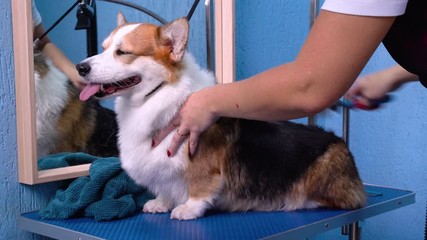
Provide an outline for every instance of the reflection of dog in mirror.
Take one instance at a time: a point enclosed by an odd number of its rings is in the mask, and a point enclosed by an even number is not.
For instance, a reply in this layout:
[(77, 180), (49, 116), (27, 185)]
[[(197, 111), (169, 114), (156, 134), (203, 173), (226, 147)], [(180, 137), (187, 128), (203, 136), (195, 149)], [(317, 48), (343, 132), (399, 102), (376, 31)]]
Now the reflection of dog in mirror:
[(35, 80), (36, 110), (37, 152), (38, 157), (60, 152), (85, 152), (95, 156), (105, 157), (110, 156), (118, 156), (117, 137), (118, 128), (115, 118), (115, 114), (112, 110), (102, 107), (95, 99), (84, 103), (78, 99), (79, 92), (68, 79), (65, 74), (60, 71), (48, 60), (39, 53), (35, 53), (34, 58)]
[(80, 100), (85, 100), (94, 95), (98, 97), (117, 96), (115, 106), (118, 115), (120, 156), (122, 166), (137, 183), (148, 188), (156, 197), (145, 204), (142, 211), (151, 213), (171, 211), (171, 219), (193, 219), (203, 216), (207, 209), (216, 209), (230, 211), (246, 211), (250, 210), (269, 211), (280, 210), (287, 211), (305, 208), (326, 207), (348, 209), (362, 207), (366, 200), (365, 191), (352, 156), (342, 139), (317, 127), (310, 127), (290, 122), (264, 122), (240, 119), (222, 118), (201, 135), (198, 150), (194, 156), (189, 157), (185, 143), (174, 157), (169, 158), (166, 153), (174, 131), (156, 147), (152, 147), (152, 136), (161, 129), (168, 127), (172, 119), (188, 96), (193, 92), (216, 83), (213, 75), (201, 69), (186, 50), (189, 26), (185, 18), (178, 19), (162, 27), (150, 24), (129, 24), (120, 13), (118, 19), (118, 26), (103, 42), (104, 53), (86, 59), (77, 65), (80, 75), (91, 83), (80, 95)]

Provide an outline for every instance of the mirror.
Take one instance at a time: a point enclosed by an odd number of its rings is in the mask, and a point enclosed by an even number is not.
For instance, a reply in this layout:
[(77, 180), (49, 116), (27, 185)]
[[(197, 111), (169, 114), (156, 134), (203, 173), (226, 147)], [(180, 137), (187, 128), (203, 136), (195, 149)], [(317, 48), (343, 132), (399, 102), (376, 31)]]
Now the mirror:
[[(14, 45), (16, 104), (19, 182), (26, 184), (35, 184), (72, 178), (87, 175), (90, 164), (83, 164), (74, 166), (57, 168), (45, 170), (38, 170), (37, 161), (37, 148), (35, 88), (33, 44), (32, 38), (33, 34), (33, 26), (31, 12), (31, 0), (24, 1), (12, 1), (12, 14)], [(215, 59), (216, 73), (219, 82), (230, 82), (234, 80), (234, 1), (226, 0), (218, 0), (213, 3), (206, 1), (206, 10), (214, 4), (215, 22), (215, 44)], [(190, 31), (190, 42), (188, 47), (198, 60), (206, 59), (206, 35), (204, 29), (208, 25), (204, 18), (195, 14), (190, 23), (192, 27)], [(187, 13), (179, 15), (175, 6), (169, 6), (166, 10), (164, 4), (153, 4), (159, 9), (153, 9), (154, 12), (166, 12), (168, 21)], [(116, 15), (119, 10), (107, 5), (104, 8), (104, 16), (98, 15), (98, 19), (109, 18)], [(115, 27), (98, 24), (98, 36), (101, 40)], [(127, 17), (131, 21), (141, 21), (140, 13), (133, 12), (136, 17)], [(193, 1), (188, 0), (182, 9), (188, 10)], [(50, 24), (46, 24), (43, 16), (43, 24), (48, 28)], [(58, 1), (52, 0), (50, 4), (54, 4)], [(209, 11), (207, 19), (211, 19)], [(102, 6), (99, 0), (97, 6)], [(55, 39), (50, 40), (56, 44)], [(79, 47), (86, 45), (80, 43)], [(42, 2), (49, 5), (48, 1)], [(57, 8), (51, 8), (58, 12)], [(74, 2), (69, 0), (70, 5)], [(82, 59), (73, 60), (77, 62)], [(204, 11), (199, 9), (199, 13)], [(200, 4), (199, 8), (204, 7)], [(116, 22), (114, 17), (112, 21)]]
[[(36, 118), (36, 133), (38, 169), (43, 170), (91, 163), (95, 158), (68, 153), (85, 153), (97, 157), (115, 157), (119, 156), (117, 142), (118, 128), (113, 110), (104, 106), (95, 97), (87, 101), (79, 101), (79, 95), (83, 86), (82, 81), (75, 68), (75, 64), (89, 55), (96, 54), (98, 43), (95, 11), (96, 7), (95, 1), (42, 1), (32, 0), (32, 19), (34, 23), (33, 38), (34, 42), (34, 67)], [(67, 153), (59, 155), (51, 155), (58, 153)], [(56, 8), (51, 8), (54, 3)]]

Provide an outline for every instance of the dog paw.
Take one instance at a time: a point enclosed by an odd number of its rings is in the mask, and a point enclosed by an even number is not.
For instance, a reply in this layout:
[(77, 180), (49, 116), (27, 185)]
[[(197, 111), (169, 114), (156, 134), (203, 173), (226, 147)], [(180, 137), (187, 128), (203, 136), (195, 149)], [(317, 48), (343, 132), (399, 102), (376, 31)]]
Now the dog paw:
[(171, 219), (186, 220), (190, 220), (195, 219), (202, 216), (204, 212), (204, 209), (202, 209), (195, 207), (191, 207), (186, 204), (181, 204), (172, 210), (171, 215)]
[(146, 203), (145, 204), (143, 208), (143, 212), (148, 213), (165, 213), (169, 211), (169, 209), (165, 203), (162, 200), (158, 199), (154, 199), (152, 200), (151, 200)]

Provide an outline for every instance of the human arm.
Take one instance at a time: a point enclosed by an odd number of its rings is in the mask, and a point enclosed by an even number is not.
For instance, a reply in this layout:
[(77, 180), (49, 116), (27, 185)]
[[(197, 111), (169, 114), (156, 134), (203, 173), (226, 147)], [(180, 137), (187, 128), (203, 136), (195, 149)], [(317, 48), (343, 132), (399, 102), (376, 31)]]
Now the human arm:
[(384, 70), (366, 75), (359, 78), (357, 80), (347, 93), (346, 96), (351, 99), (356, 99), (363, 104), (367, 106), (371, 105), (372, 101), (380, 100), (385, 98), (389, 92), (391, 92), (399, 88), (403, 84), (417, 80), (418, 76), (409, 72), (399, 65), (394, 66)]
[[(69, 60), (57, 46), (51, 42), (47, 35), (41, 39), (39, 43), (39, 47), (41, 48), (44, 55), (51, 60), (54, 65), (68, 76), (74, 85), (81, 89), (87, 84), (85, 82), (78, 73), (76, 69), (74, 64)], [(34, 29), (34, 40), (41, 36), (45, 31), (45, 30), (42, 24), (38, 24)]]
[[(322, 10), (311, 30), (300, 52), (294, 62), (281, 65), (251, 77), (245, 80), (229, 84), (219, 85), (203, 89), (190, 96), (172, 123), (179, 126), (179, 132), (183, 135), (189, 135), (189, 146), (191, 155), (195, 151), (200, 134), (221, 116), (269, 121), (291, 119), (312, 115), (328, 107), (343, 95), (353, 83), (393, 23), (395, 17), (366, 17), (343, 14)], [(184, 139), (176, 133), (169, 148), (170, 156), (174, 154)], [(155, 137), (154, 141), (155, 145), (162, 139)]]

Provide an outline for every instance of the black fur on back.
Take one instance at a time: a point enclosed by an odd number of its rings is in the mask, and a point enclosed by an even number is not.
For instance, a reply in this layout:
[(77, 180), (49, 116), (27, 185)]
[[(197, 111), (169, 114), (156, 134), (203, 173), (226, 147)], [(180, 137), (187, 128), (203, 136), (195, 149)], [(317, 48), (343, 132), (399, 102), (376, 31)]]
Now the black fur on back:
[[(240, 130), (240, 134), (235, 143), (236, 149), (231, 153), (235, 155), (230, 157), (229, 168), (225, 170), (228, 177), (233, 178), (241, 184), (235, 192), (239, 193), (241, 198), (248, 198), (253, 199), (262, 196), (268, 198), (287, 191), (308, 169), (313, 162), (326, 152), (329, 146), (336, 143), (343, 143), (342, 139), (318, 127), (313, 127), (286, 121), (282, 122), (266, 122), (240, 119), (238, 121)], [(237, 186), (226, 186), (226, 188), (233, 188)], [(239, 179), (246, 179), (240, 182)]]

